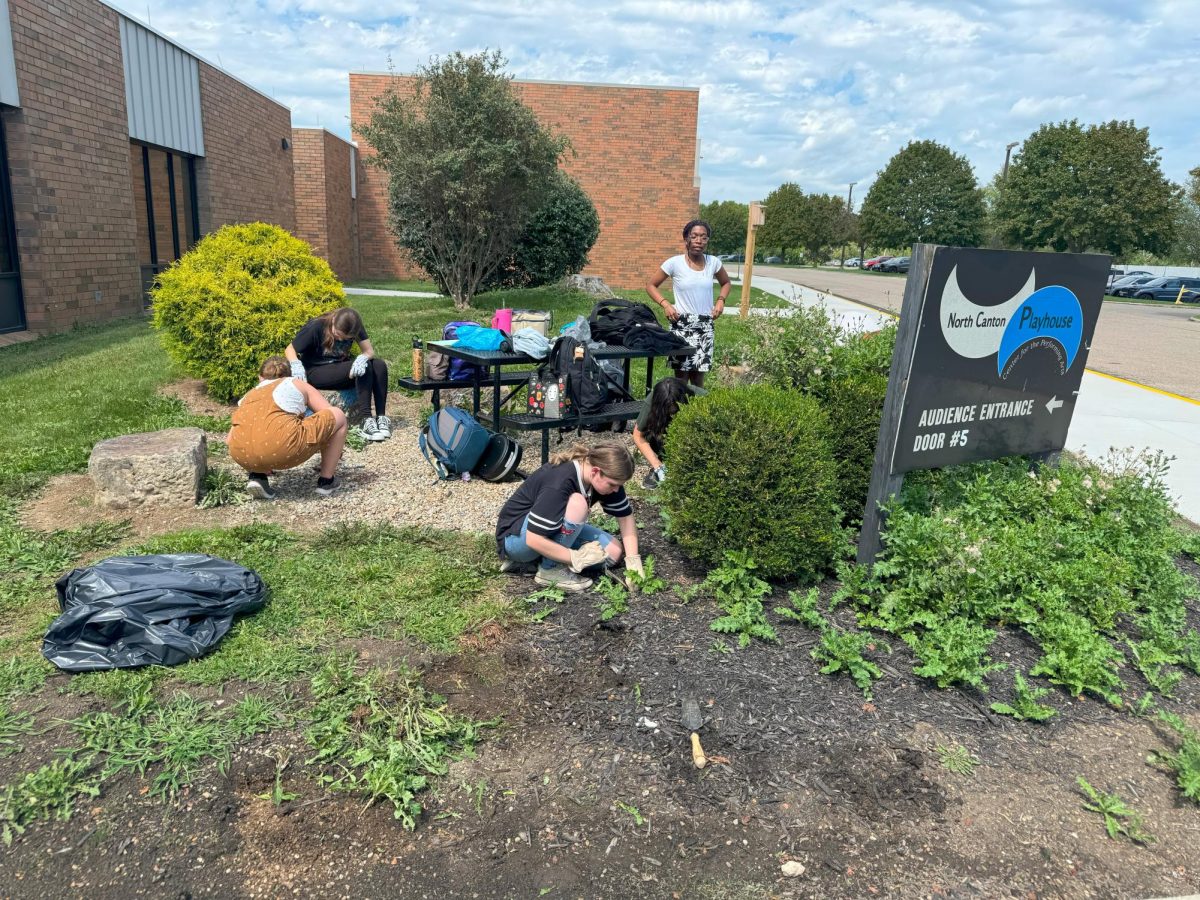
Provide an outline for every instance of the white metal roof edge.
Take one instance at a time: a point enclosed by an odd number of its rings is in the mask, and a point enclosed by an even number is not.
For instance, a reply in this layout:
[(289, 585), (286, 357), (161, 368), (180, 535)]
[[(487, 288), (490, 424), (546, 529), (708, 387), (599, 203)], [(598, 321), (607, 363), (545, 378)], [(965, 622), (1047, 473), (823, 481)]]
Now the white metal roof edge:
[[(514, 83), (540, 84), (604, 88), (687, 91), (699, 93), (700, 88), (680, 85), (652, 85), (559, 80), (512, 78)], [(414, 73), (403, 73), (363, 70), (352, 70), (348, 74), (355, 75), (406, 77), (412, 77)]]
[(103, 5), (111, 9), (120, 16), (132, 22), (163, 39), (196, 59), (235, 81), (269, 101), (291, 113), (291, 107), (271, 97), (260, 89), (252, 85), (184, 45), (135, 16), (120, 9), (107, 0), (97, 0)]

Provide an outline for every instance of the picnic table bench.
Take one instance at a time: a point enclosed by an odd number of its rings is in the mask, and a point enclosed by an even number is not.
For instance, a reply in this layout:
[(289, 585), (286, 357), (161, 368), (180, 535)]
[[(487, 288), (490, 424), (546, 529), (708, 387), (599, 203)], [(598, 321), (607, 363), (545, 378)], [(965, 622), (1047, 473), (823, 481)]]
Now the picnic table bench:
[[(490, 382), (493, 389), (493, 405), (490, 425), (495, 432), (507, 427), (516, 430), (542, 430), (542, 463), (549, 459), (549, 431), (558, 428), (573, 428), (612, 423), (623, 423), (638, 417), (643, 404), (638, 400), (624, 400), (608, 404), (596, 413), (580, 417), (569, 415), (566, 419), (546, 418), (525, 413), (502, 415), (503, 404), (517, 394), (528, 380), (529, 371), (523, 372), (520, 379), (506, 382), (517, 386), (505, 397), (500, 396), (508, 374), (501, 367), (508, 365), (536, 366), (540, 361), (523, 353), (504, 351), (485, 351), (453, 346), (453, 341), (425, 341), (426, 351), (436, 351), (461, 359), (488, 373), (477, 377)], [(600, 360), (623, 360), (623, 388), (629, 394), (632, 360), (647, 359), (646, 392), (653, 388), (653, 363), (656, 355), (651, 351), (630, 349), (619, 344), (592, 349), (593, 356)], [(689, 348), (670, 355), (690, 355), (693, 351)], [(475, 413), (479, 417), (477, 398)]]
[[(442, 390), (472, 389), (473, 415), (479, 416), (481, 405), (482, 377), (478, 371), (471, 380), (427, 379), (416, 380), (409, 376), (403, 376), (396, 379), (396, 383), (400, 388), (416, 391), (431, 391), (431, 403), (435, 411), (441, 408), (440, 394)], [(506, 371), (501, 373), (500, 379), (502, 387), (525, 384), (532, 372), (528, 371)], [(488, 375), (489, 384), (493, 379)]]

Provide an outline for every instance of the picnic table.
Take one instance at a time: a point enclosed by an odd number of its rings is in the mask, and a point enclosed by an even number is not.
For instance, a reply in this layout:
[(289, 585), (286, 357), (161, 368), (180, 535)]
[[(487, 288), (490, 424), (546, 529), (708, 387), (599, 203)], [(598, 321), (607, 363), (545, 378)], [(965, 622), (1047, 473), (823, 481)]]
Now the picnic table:
[[(453, 341), (425, 341), (426, 349), (440, 352), (478, 367), (475, 381), (491, 382), (493, 396), (491, 427), (497, 432), (505, 428), (517, 430), (542, 430), (542, 463), (549, 459), (549, 430), (560, 427), (579, 427), (608, 423), (625, 422), (636, 418), (642, 409), (642, 400), (626, 400), (610, 403), (594, 414), (564, 419), (546, 418), (529, 414), (502, 415), (502, 406), (527, 384), (530, 366), (536, 367), (541, 361), (524, 353), (513, 351), (487, 351), (455, 346)], [(592, 349), (592, 355), (599, 360), (623, 360), (623, 387), (628, 395), (631, 378), (632, 360), (647, 359), (646, 388), (648, 393), (653, 385), (653, 364), (657, 354), (652, 351), (636, 350), (617, 344)], [(527, 368), (514, 379), (502, 367), (518, 365)], [(475, 415), (479, 416), (479, 384), (475, 393)], [(515, 385), (507, 396), (501, 397), (505, 385)], [(689, 348), (670, 355), (690, 355), (693, 351)]]

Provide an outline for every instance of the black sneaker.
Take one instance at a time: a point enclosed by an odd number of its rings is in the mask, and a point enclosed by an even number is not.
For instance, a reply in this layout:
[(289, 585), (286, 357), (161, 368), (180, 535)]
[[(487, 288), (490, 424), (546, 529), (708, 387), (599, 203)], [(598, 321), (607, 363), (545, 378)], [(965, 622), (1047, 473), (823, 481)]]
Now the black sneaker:
[(320, 496), (330, 496), (340, 485), (339, 479), (335, 476), (330, 478), (318, 477), (317, 485), (315, 489), (315, 493)]
[(245, 489), (248, 494), (253, 497), (262, 500), (273, 500), (276, 496), (270, 487), (267, 475), (258, 473), (250, 473)]
[(650, 490), (655, 490), (661, 485), (656, 474), (652, 469), (644, 478), (641, 483), (643, 488)]
[(500, 564), (500, 572), (503, 573), (524, 576), (531, 576), (535, 574), (536, 568), (536, 562), (524, 563), (513, 560), (505, 557)]

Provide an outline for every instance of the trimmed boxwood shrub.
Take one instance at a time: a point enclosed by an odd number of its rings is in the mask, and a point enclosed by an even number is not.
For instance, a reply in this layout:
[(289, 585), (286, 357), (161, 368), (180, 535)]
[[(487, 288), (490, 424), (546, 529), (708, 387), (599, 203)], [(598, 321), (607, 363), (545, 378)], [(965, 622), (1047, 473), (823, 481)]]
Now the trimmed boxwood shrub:
[(824, 386), (821, 404), (828, 418), (830, 447), (838, 468), (837, 500), (846, 521), (861, 520), (869, 487), (881, 416), (887, 389), (887, 376), (871, 372), (854, 372), (842, 374)]
[(169, 355), (190, 375), (206, 380), (209, 394), (222, 401), (231, 401), (253, 386), (263, 358), (281, 353), (307, 319), (340, 306), (345, 301), (342, 286), (326, 262), (313, 254), (308, 244), (276, 226), (259, 223), (226, 226), (202, 239), (176, 263), (160, 274), (151, 292), (154, 305), (153, 322)]
[(682, 407), (668, 431), (665, 449), (669, 476), (663, 488), (663, 502), (669, 516), (671, 533), (691, 556), (711, 564), (719, 563), (727, 550), (744, 550), (754, 559), (764, 577), (809, 580), (820, 577), (831, 562), (838, 537), (839, 511), (835, 501), (837, 468), (828, 446), (826, 416), (814, 398), (766, 384), (715, 391)]

